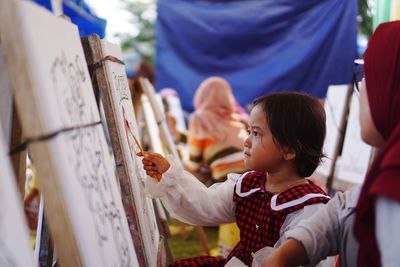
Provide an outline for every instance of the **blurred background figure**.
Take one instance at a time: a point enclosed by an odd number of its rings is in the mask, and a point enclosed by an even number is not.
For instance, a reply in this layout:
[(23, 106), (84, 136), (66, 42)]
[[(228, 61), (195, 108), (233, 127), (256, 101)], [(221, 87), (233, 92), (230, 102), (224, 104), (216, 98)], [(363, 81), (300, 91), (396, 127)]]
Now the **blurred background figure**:
[[(242, 122), (245, 116), (241, 116), (238, 112), (237, 103), (232, 93), (231, 87), (227, 81), (219, 77), (212, 77), (203, 81), (198, 88), (194, 97), (194, 104), (195, 110), (191, 115), (189, 119), (188, 139), (189, 161), (185, 161), (185, 166), (201, 179), (208, 186), (214, 182), (222, 182), (226, 180), (228, 173), (242, 173), (246, 171), (244, 164), (243, 146), (244, 140), (247, 136), (246, 129), (246, 124)], [(226, 256), (233, 248), (239, 240), (239, 231), (236, 224), (220, 225), (218, 247), (219, 255)]]
[(31, 247), (34, 248), (36, 240), (36, 232), (38, 224), (38, 219), (40, 200), (40, 195), (38, 179), (36, 175), (36, 171), (29, 157), (27, 157), (26, 181), (24, 191), (24, 208), (28, 225), (30, 231), (31, 241)]
[(162, 99), (163, 105), (165, 108), (165, 112), (168, 126), (173, 136), (175, 143), (178, 144), (182, 143), (186, 144), (187, 140), (187, 127), (186, 120), (188, 115), (182, 108), (178, 93), (174, 89), (170, 88), (165, 88), (161, 90), (160, 89), (159, 93)]
[(246, 136), (246, 125), (242, 122), (242, 118), (237, 111), (236, 102), (229, 84), (224, 79), (217, 77), (212, 77), (203, 81), (198, 88), (195, 94), (194, 101), (195, 110), (191, 115), (189, 119), (188, 140), (189, 153), (190, 157), (186, 165), (190, 170), (195, 171), (205, 166), (209, 168), (210, 172), (210, 177), (213, 182), (225, 181), (227, 174), (232, 172), (243, 173), (245, 169), (243, 161), (243, 143)]
[(144, 59), (136, 66), (135, 73), (136, 77), (142, 77), (147, 78), (154, 86), (155, 82), (155, 78), (154, 69), (152, 65), (145, 59)]

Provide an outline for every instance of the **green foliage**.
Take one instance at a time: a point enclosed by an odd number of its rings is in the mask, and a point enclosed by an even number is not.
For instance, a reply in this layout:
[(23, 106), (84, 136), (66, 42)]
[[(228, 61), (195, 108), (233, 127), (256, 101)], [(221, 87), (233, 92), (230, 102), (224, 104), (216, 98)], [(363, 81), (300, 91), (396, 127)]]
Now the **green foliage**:
[(125, 9), (126, 10), (131, 13), (132, 17), (131, 21), (137, 30), (138, 31), (131, 34), (120, 34), (116, 35), (121, 41), (121, 46), (123, 51), (134, 51), (139, 54), (143, 58), (149, 59), (150, 62), (154, 62), (155, 44), (154, 24), (155, 22), (155, 11), (156, 7), (155, 0), (144, 0), (140, 1), (136, 0), (122, 0), (122, 3)]
[(359, 14), (357, 20), (358, 18), (359, 28), (359, 33), (363, 35), (369, 36), (372, 34), (373, 28), (373, 16), (370, 4), (371, 0), (359, 0), (358, 5), (359, 3)]

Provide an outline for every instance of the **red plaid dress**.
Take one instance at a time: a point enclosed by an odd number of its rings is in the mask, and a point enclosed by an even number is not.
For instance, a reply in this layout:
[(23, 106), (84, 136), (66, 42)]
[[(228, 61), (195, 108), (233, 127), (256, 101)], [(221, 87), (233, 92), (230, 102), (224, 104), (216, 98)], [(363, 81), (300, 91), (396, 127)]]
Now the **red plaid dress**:
[(266, 174), (255, 171), (251, 171), (241, 176), (235, 186), (234, 190), (233, 199), (236, 203), (236, 208), (235, 215), (241, 238), (239, 242), (226, 259), (222, 258), (206, 256), (196, 257), (177, 261), (169, 266), (206, 266), (213, 267), (224, 266), (232, 257), (236, 257), (249, 266), (251, 266), (253, 258), (252, 254), (264, 247), (268, 246), (273, 247), (275, 243), (279, 240), (281, 228), (286, 219), (286, 215), (301, 209), (305, 206), (320, 203), (326, 203), (329, 199), (321, 188), (313, 183), (298, 185), (276, 195), (264, 190), (264, 186), (266, 181)]

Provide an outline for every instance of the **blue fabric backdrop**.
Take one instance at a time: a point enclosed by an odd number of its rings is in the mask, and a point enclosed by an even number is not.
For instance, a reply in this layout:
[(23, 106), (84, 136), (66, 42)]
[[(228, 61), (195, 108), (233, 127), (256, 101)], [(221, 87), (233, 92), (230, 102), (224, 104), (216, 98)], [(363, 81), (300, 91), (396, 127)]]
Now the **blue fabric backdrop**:
[(295, 90), (307, 92), (318, 97), (325, 97), (328, 84), (340, 84), (352, 82), (353, 62), (356, 57), (357, 13), (357, 0), (234, 0), (216, 1), (182, 0), (158, 0), (158, 19), (156, 25), (156, 72), (157, 88), (172, 87), (179, 92), (184, 109), (191, 111), (194, 92), (201, 81), (207, 77), (214, 75), (222, 76), (231, 83), (236, 97), (244, 107), (256, 97), (272, 91)]
[[(104, 38), (106, 25), (106, 20), (98, 17), (94, 14), (84, 0), (63, 0), (63, 10), (64, 14), (71, 18), (71, 21), (77, 25), (79, 29), (80, 36), (82, 37), (87, 36), (94, 33), (99, 34), (100, 38)], [(51, 0), (35, 0), (33, 1), (45, 7), (52, 11)]]

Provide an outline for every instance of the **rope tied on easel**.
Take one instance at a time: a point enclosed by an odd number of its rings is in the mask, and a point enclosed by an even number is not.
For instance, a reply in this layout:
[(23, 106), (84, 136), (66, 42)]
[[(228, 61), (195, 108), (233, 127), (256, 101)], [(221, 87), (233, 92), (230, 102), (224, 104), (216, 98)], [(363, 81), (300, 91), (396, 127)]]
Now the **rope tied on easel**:
[(99, 60), (98, 62), (88, 65), (89, 71), (91, 73), (97, 69), (102, 67), (105, 61), (109, 61), (117, 63), (124, 65), (125, 65), (125, 62), (114, 56), (109, 55)]
[[(95, 71), (100, 68), (104, 66), (103, 65), (105, 61), (109, 61), (121, 64), (121, 65), (125, 65), (125, 62), (114, 56), (108, 55), (98, 61), (98, 62), (88, 65), (89, 73), (91, 77), (91, 80), (94, 81)], [(100, 104), (100, 93), (98, 89), (94, 88), (96, 102), (99, 108)]]
[(68, 127), (51, 133), (36, 137), (29, 138), (27, 139), (22, 143), (10, 150), (9, 155), (11, 156), (15, 154), (19, 153), (27, 149), (28, 145), (32, 143), (44, 141), (49, 140), (57, 136), (58, 134), (75, 130), (87, 128), (95, 126), (102, 123), (100, 122), (102, 121), (98, 121), (96, 122), (95, 122), (74, 127)]

